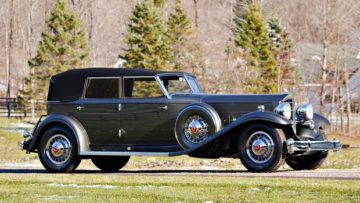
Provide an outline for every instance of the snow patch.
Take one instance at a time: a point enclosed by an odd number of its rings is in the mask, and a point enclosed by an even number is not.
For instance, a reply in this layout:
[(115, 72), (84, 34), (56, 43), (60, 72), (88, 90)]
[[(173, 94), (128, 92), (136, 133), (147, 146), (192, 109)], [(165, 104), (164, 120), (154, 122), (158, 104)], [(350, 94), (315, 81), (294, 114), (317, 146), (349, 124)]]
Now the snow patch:
[(42, 165), (39, 163), (28, 163), (25, 162), (21, 163), (6, 163), (2, 166), (9, 167), (18, 167), (33, 168), (42, 168)]
[(47, 186), (56, 187), (66, 187), (83, 188), (98, 188), (111, 189), (116, 188), (116, 186), (110, 185), (85, 185), (69, 184), (61, 184), (55, 183), (51, 183), (46, 185), (49, 185)]
[(219, 168), (217, 167), (208, 166), (205, 165), (200, 167), (203, 169), (206, 170), (219, 170)]
[(18, 128), (33, 128), (34, 126), (34, 125), (26, 123), (20, 122), (16, 122), (18, 123), (11, 123), (12, 126), (14, 126)]
[(139, 185), (134, 187), (137, 187), (135, 188), (141, 189), (148, 190), (146, 189), (157, 188), (162, 189), (166, 188), (170, 188), (170, 186), (160, 186), (146, 185)]

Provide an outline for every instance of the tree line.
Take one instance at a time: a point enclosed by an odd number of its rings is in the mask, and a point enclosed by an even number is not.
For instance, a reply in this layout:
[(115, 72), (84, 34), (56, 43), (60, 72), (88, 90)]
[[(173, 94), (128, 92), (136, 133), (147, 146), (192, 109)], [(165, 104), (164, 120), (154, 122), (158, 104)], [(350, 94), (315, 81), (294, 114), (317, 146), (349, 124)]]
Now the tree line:
[[(276, 93), (283, 89), (297, 84), (293, 82), (301, 80), (295, 64), (290, 63), (292, 45), (287, 32), (282, 28), (277, 17), (266, 20), (260, 12), (256, 1), (245, 1), (238, 0), (233, 9), (235, 16), (231, 27), (233, 36), (227, 50), (230, 59), (240, 58), (246, 62), (236, 70), (245, 76), (236, 82), (245, 92), (260, 93)], [(124, 54), (119, 57), (125, 60), (125, 67), (145, 68), (159, 70), (187, 71), (191, 67), (191, 72), (195, 74), (200, 72), (200, 83), (205, 83), (206, 70), (201, 69), (195, 56), (201, 52), (198, 44), (188, 43), (196, 29), (184, 9), (181, 0), (176, 0), (174, 9), (169, 15), (165, 16), (164, 0), (143, 0), (136, 4), (130, 16), (123, 49)], [(26, 88), (20, 91), (19, 100), (28, 107), (33, 114), (44, 105), (41, 101), (45, 101), (49, 84), (48, 81), (51, 76), (69, 69), (88, 67), (90, 50), (88, 45), (86, 31), (81, 19), (75, 11), (67, 6), (67, 0), (58, 0), (51, 10), (45, 23), (45, 28), (41, 34), (42, 38), (38, 46), (35, 57), (29, 60), (30, 74), (25, 79)], [(235, 83), (230, 81), (230, 85)]]
[[(285, 1), (281, 0), (263, 1), (238, 0), (226, 1), (216, 1), (217, 9), (226, 9), (232, 14), (226, 14), (231, 21), (224, 21), (220, 31), (229, 34), (219, 35), (222, 41), (215, 42), (224, 44), (225, 51), (217, 45), (212, 46), (207, 39), (207, 34), (214, 35), (214, 33), (204, 31), (203, 23), (208, 23), (207, 29), (219, 29), (219, 23), (212, 27), (212, 17), (218, 14), (213, 9), (208, 21), (204, 22), (204, 16), (209, 6), (203, 1), (199, 0), (189, 1), (159, 0), (145, 1), (140, 0), (135, 3), (121, 5), (131, 10), (130, 15), (124, 16), (128, 23), (119, 25), (124, 27), (121, 32), (122, 38), (118, 43), (122, 50), (114, 52), (121, 58), (125, 60), (125, 65), (131, 67), (186, 71), (196, 75), (206, 92), (231, 92), (274, 93), (288, 91), (293, 87), (312, 88), (302, 86), (305, 81), (320, 86), (315, 88), (319, 95), (321, 113), (330, 115), (340, 121), (342, 130), (351, 131), (351, 110), (355, 108), (350, 102), (351, 98), (349, 79), (358, 72), (347, 60), (354, 52), (353, 45), (358, 33), (355, 28), (358, 21), (357, 13), (359, 6), (356, 1), (341, 2), (337, 0), (303, 1)], [(93, 28), (95, 24), (103, 27), (103, 22), (95, 17), (98, 12), (104, 12), (96, 6), (100, 5), (92, 0), (85, 4), (74, 0), (68, 2), (62, 1), (69, 12), (74, 12), (78, 19), (84, 34), (83, 38), (89, 52), (86, 57), (80, 60), (76, 68), (87, 67), (89, 63), (97, 66), (92, 59), (99, 53), (99, 48), (94, 45), (94, 36), (100, 31)], [(36, 64), (36, 56), (29, 54), (29, 70), (30, 74), (25, 81), (26, 88), (20, 88), (23, 100), (29, 107), (29, 101), (37, 102), (36, 98), (31, 99), (25, 95), (39, 95), (40, 101), (45, 98), (46, 93), (40, 93), (42, 88), (47, 92), (47, 80), (43, 80), (46, 85), (36, 84), (31, 84), (32, 78), (45, 78), (49, 75), (57, 73), (57, 67), (46, 71), (40, 71), (43, 76), (34, 74), (39, 70), (46, 70), (37, 68), (46, 66)], [(317, 67), (304, 69), (312, 59), (303, 58), (301, 49), (305, 43), (309, 43), (319, 45), (321, 54), (316, 63)], [(9, 43), (16, 33), (9, 28), (16, 26), (17, 18), (10, 18), (7, 36)], [(51, 37), (46, 41), (42, 34), (38, 49), (42, 46), (52, 49), (57, 49), (47, 45)], [(51, 57), (52, 61), (45, 60), (44, 64), (56, 64), (55, 57)], [(48, 23), (51, 15), (47, 17), (45, 30), (51, 33)], [(109, 33), (113, 36), (118, 36), (119, 30), (114, 27), (113, 32)], [(10, 43), (5, 48), (12, 50), (17, 44)], [(330, 111), (325, 109), (326, 104), (331, 105)], [(14, 61), (10, 51), (10, 64)], [(34, 19), (36, 12), (30, 13)], [(59, 0), (49, 13), (52, 13)], [(45, 106), (40, 103), (32, 106)], [(60, 42), (51, 42), (57, 46)], [(47, 7), (54, 5), (47, 2)], [(52, 56), (60, 56), (53, 52)], [(58, 49), (64, 50), (64, 54), (69, 49)], [(37, 5), (31, 5), (32, 10)], [(81, 19), (86, 19), (84, 25)], [(35, 31), (29, 28), (29, 33)], [(229, 38), (226, 42), (224, 36)], [(343, 127), (346, 122), (348, 127)], [(342, 119), (346, 116), (347, 120)]]

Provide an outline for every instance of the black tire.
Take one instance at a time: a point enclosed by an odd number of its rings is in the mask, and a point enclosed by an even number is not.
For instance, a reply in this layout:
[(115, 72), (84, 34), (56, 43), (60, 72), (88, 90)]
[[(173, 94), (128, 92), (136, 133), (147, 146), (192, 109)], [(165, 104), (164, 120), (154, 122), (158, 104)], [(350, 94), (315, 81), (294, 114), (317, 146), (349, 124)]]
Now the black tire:
[(130, 158), (130, 156), (96, 156), (91, 158), (92, 162), (100, 169), (105, 172), (115, 172), (122, 168), (126, 165)]
[(268, 124), (255, 124), (250, 126), (243, 131), (239, 137), (237, 147), (240, 159), (242, 163), (249, 171), (254, 172), (272, 172), (277, 170), (284, 162), (287, 153), (286, 146), (286, 139), (284, 134), (282, 130), (274, 127)]
[(297, 170), (314, 170), (320, 167), (327, 157), (328, 153), (327, 151), (325, 152), (318, 152), (314, 154), (310, 155), (296, 156), (286, 158), (286, 162), (292, 169)]
[(78, 147), (76, 139), (72, 131), (66, 127), (61, 125), (56, 125), (46, 130), (41, 138), (38, 150), (38, 154), (41, 162), (44, 167), (50, 172), (59, 173), (65, 173), (74, 171), (80, 163), (81, 159), (78, 155)]
[[(297, 170), (314, 170), (320, 167), (323, 163), (327, 157), (328, 153), (328, 151), (323, 151), (319, 152), (316, 152), (306, 153), (303, 155), (296, 155), (288, 157), (285, 160), (286, 162), (292, 169)], [(327, 139), (326, 133), (322, 132), (323, 128), (320, 126), (318, 131), (321, 132), (314, 139), (320, 141), (324, 140), (328, 140)]]
[[(214, 134), (221, 129), (221, 122), (220, 118), (216, 112), (211, 106), (204, 104), (200, 105), (192, 105), (184, 108), (178, 115), (175, 124), (175, 135), (178, 142), (180, 146), (184, 149), (192, 148), (198, 145), (205, 140), (210, 136)], [(196, 132), (189, 133), (191, 121), (191, 120), (195, 121), (199, 121), (198, 124), (200, 124), (200, 128), (195, 128)], [(201, 129), (206, 129), (206, 133), (204, 132), (199, 133)], [(193, 136), (198, 133), (201, 134)]]

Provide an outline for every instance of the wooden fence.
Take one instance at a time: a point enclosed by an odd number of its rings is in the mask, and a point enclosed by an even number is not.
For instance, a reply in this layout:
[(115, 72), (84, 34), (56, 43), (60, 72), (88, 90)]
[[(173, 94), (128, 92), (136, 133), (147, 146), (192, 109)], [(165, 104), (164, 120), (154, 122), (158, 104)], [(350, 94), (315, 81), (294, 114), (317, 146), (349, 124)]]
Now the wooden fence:
[(27, 113), (25, 107), (19, 104), (16, 100), (16, 98), (0, 98), (0, 117), (9, 117), (7, 118), (14, 117), (26, 117), (27, 115)]

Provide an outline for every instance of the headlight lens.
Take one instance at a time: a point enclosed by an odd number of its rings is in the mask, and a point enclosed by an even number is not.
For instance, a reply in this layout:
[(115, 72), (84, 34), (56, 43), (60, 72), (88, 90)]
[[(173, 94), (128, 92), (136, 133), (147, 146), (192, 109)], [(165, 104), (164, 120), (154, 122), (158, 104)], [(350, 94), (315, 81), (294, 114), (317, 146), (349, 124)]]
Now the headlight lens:
[(298, 107), (297, 111), (296, 111), (298, 115), (302, 116), (303, 119), (308, 120), (312, 120), (313, 118), (313, 106), (310, 104), (305, 104)]
[(279, 104), (275, 109), (274, 111), (277, 113), (278, 113), (288, 119), (292, 118), (291, 117), (291, 107), (290, 103), (286, 102)]

